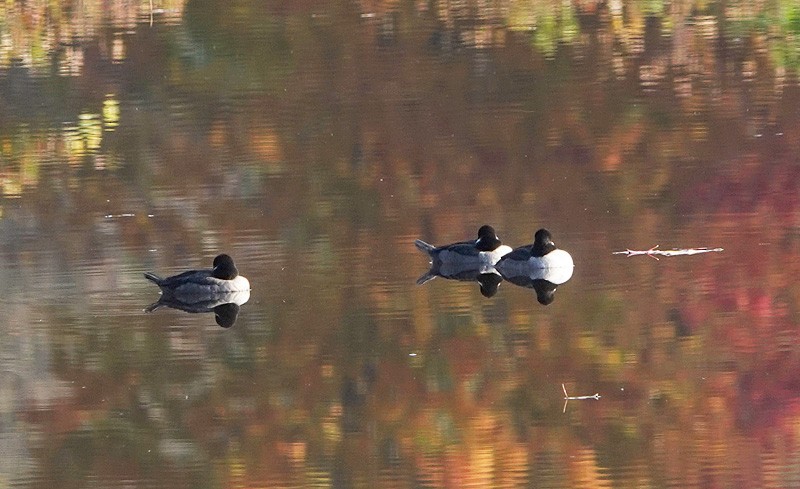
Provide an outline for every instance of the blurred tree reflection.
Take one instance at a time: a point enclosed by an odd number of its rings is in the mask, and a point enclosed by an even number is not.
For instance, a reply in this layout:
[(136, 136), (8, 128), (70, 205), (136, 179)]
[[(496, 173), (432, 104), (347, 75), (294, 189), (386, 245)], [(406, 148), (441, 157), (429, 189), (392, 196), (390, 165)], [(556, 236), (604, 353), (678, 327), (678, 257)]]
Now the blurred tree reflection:
[[(795, 2), (590, 2), (216, 2), (157, 2), (152, 28), (148, 2), (12, 2), (0, 6), (0, 248), (14, 260), (5, 283), (12, 304), (25, 289), (77, 296), (71, 308), (11, 309), (4, 367), (11, 373), (2, 397), (26, 400), (2, 413), (33, 440), (53, 440), (26, 455), (46, 468), (30, 485), (79, 487), (120, 477), (171, 487), (270, 485), (583, 486), (793, 485), (791, 466), (797, 458), (798, 364), (800, 144), (797, 73), (800, 44), (800, 10)], [(550, 309), (535, 308), (533, 298), (506, 286), (492, 303), (453, 287), (409, 287), (422, 264), (410, 243), (417, 235), (440, 241), (472, 234), (477, 219), (494, 223), (510, 241), (528, 241), (537, 225), (554, 222), (565, 239), (592, 235), (595, 248), (581, 250), (581, 271), (596, 281), (570, 284)], [(126, 311), (110, 311), (102, 300), (81, 305), (81, 291), (120, 290), (157, 248), (161, 267), (182, 265), (212, 248), (228, 248), (268, 267), (252, 301), (271, 312), (219, 336), (147, 322), (132, 329)], [(607, 252), (642, 245), (658, 234), (676, 246), (727, 243), (723, 259), (628, 262)], [(603, 392), (603, 401), (572, 402), (562, 415), (561, 381), (572, 389)], [(71, 292), (37, 280), (66, 275), (79, 292)], [(25, 362), (27, 351), (40, 351), (48, 372), (38, 372)], [(47, 332), (46, 338), (23, 340), (28, 329)]]

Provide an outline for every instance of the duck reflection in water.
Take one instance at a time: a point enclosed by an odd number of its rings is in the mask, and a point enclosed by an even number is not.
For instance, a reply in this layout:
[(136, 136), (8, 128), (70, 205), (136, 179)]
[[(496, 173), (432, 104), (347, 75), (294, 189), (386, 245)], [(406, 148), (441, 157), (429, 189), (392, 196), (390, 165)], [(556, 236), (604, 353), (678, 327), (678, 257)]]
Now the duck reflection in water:
[(250, 291), (219, 293), (214, 296), (205, 295), (196, 297), (196, 301), (191, 297), (183, 296), (181, 300), (169, 295), (162, 294), (158, 301), (145, 308), (145, 312), (152, 312), (161, 307), (167, 307), (180, 310), (191, 313), (214, 313), (216, 323), (223, 328), (230, 328), (236, 321), (240, 310), (240, 306), (247, 302), (250, 296)]
[(437, 247), (419, 239), (415, 241), (415, 247), (429, 255), (431, 265), (430, 270), (424, 274), (416, 281), (420, 286), (436, 277), (462, 281), (477, 281), (480, 285), (481, 293), (488, 298), (495, 295), (502, 278), (493, 266), (506, 254), (512, 251), (510, 247), (502, 244), (495, 231), (490, 225), (484, 225), (478, 231), (478, 238), (474, 240), (459, 242)]
[(239, 274), (232, 258), (225, 254), (220, 254), (213, 260), (213, 269), (191, 270), (166, 278), (162, 278), (150, 272), (144, 274), (145, 278), (157, 284), (161, 290), (161, 297), (157, 302), (146, 308), (146, 312), (151, 312), (162, 306), (170, 307), (192, 313), (214, 312), (217, 324), (226, 328), (232, 326), (236, 320), (240, 306), (249, 300), (250, 292), (249, 280)]
[(570, 279), (574, 270), (574, 265), (571, 255), (564, 250), (557, 248), (550, 233), (545, 229), (541, 229), (536, 232), (533, 244), (520, 247), (505, 255), (495, 265), (496, 269), (504, 279), (516, 285), (535, 289), (537, 296), (537, 300), (544, 305), (552, 304), (557, 286), (564, 283)]

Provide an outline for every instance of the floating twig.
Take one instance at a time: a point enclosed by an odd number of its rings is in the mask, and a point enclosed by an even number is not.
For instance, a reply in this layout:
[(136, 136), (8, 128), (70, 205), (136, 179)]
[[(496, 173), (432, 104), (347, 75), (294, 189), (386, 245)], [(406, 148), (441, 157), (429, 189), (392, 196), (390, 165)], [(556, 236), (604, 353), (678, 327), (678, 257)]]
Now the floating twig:
[[(136, 213), (122, 213), (118, 214), (110, 214), (104, 215), (104, 218), (111, 219), (125, 218), (136, 217)], [(148, 219), (149, 218), (153, 218), (155, 216), (152, 214), (147, 214)]]
[(568, 401), (571, 400), (583, 400), (592, 399), (599, 400), (601, 397), (599, 393), (596, 393), (592, 395), (576, 396), (569, 396), (566, 389), (564, 384), (562, 382), (562, 389), (564, 393), (564, 398), (565, 402), (563, 408), (562, 413), (565, 413)]
[(724, 248), (709, 248), (705, 247), (697, 248), (690, 248), (666, 250), (661, 250), (657, 249), (659, 245), (657, 245), (647, 250), (635, 250), (627, 249), (624, 251), (616, 251), (611, 254), (618, 254), (625, 255), (629, 257), (639, 255), (644, 255), (649, 256), (655, 260), (659, 260), (658, 256), (672, 256), (691, 255), (714, 252), (722, 252)]

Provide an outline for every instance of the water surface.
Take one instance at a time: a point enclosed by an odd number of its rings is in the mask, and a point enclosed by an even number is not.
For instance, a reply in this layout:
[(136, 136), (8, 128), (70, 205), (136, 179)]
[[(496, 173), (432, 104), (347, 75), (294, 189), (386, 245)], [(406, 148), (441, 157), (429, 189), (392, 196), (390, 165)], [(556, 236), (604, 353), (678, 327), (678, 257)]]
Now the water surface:
[[(800, 485), (797, 433), (800, 428), (800, 286), (800, 171), (799, 8), (792, 2), (600, 2), (431, 3), (206, 1), (141, 3), (9, 4), (0, 8), (0, 283), (5, 313), (0, 362), (0, 480), (13, 487), (794, 487)], [(531, 290), (505, 282), (493, 298), (482, 297), (477, 284), (440, 280), (416, 286), (428, 259), (412, 245), (416, 238), (440, 244), (472, 238), (481, 224), (493, 224), (508, 245), (529, 244), (537, 228), (546, 227), (575, 260), (575, 274), (544, 307)], [(208, 265), (220, 251), (230, 253), (254, 288), (231, 329), (219, 328), (212, 315), (164, 309), (143, 312), (159, 295), (141, 273), (169, 274)], [(721, 247), (725, 252), (655, 259), (612, 255), (613, 251), (654, 247), (662, 248)], [(562, 382), (572, 396), (599, 393), (602, 399), (563, 402)]]

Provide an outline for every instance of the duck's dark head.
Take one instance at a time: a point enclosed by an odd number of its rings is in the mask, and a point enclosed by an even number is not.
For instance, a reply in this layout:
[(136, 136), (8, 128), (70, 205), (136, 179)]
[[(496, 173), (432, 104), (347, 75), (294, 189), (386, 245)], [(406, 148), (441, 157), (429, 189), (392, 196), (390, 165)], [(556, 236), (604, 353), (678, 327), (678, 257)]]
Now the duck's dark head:
[(478, 238), (474, 246), (480, 251), (492, 251), (501, 245), (501, 241), (497, 236), (493, 227), (488, 225), (483, 225), (478, 232)]
[(212, 275), (216, 278), (223, 280), (232, 280), (238, 276), (238, 271), (232, 258), (226, 254), (220, 254), (213, 260), (213, 266)]
[(554, 250), (557, 249), (548, 230), (542, 228), (535, 233), (534, 242), (531, 252), (533, 257), (541, 257)]

